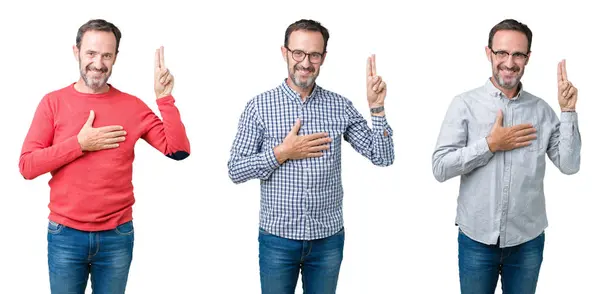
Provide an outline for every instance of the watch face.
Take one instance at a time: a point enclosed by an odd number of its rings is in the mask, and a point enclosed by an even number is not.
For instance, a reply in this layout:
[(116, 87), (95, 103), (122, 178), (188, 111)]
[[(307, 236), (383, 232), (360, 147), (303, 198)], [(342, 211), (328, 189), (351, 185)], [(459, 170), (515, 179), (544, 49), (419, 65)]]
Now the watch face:
[(381, 107), (371, 108), (371, 113), (376, 113), (380, 112), (384, 110), (384, 107), (383, 106), (379, 106)]

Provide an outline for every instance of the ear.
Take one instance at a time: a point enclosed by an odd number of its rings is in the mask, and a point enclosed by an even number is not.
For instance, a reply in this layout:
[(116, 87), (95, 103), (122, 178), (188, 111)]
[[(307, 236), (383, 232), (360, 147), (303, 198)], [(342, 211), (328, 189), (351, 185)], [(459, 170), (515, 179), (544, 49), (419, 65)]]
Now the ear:
[(485, 48), (485, 50), (488, 61), (492, 62), (492, 57), (491, 55), (493, 54), (491, 50), (487, 45)]
[(113, 66), (115, 64), (118, 56), (118, 52), (117, 54), (116, 52), (113, 60)]
[(320, 66), (321, 64), (321, 67), (324, 63), (326, 58), (327, 52), (324, 52), (322, 58)]
[(527, 65), (530, 59), (531, 55), (531, 50), (527, 55), (528, 57), (525, 62), (525, 65)]
[(79, 62), (79, 50), (76, 45), (73, 45), (73, 53), (76, 60), (77, 61)]
[(287, 62), (287, 48), (284, 47), (286, 46), (281, 46), (281, 50), (282, 56), (285, 62)]

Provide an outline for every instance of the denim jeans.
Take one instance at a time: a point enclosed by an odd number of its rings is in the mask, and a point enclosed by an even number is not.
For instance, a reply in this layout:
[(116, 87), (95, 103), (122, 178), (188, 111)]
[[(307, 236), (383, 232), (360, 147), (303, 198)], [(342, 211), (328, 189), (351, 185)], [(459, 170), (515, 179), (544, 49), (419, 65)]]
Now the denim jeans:
[(91, 286), (94, 294), (119, 294), (124, 293), (128, 277), (129, 270), (132, 258), (134, 238), (134, 230), (132, 221), (120, 225), (112, 230), (93, 232), (80, 231), (49, 220), (47, 237), (48, 243), (48, 262), (51, 294), (84, 294), (89, 276), (91, 276)]
[(499, 276), (501, 276), (502, 294), (535, 294), (539, 274), (543, 258), (543, 252), (545, 240), (544, 232), (534, 239), (513, 247), (501, 248), (497, 245), (487, 245), (474, 241), (459, 230), (458, 242), (459, 246), (459, 269), (461, 294), (494, 294)]
[(336, 292), (338, 278), (343, 256), (343, 250), (345, 235), (344, 229), (329, 237), (322, 239), (308, 241), (294, 240), (278, 237), (260, 229), (258, 238), (259, 244), (259, 257), (261, 288), (263, 294), (294, 294), (300, 271), (301, 271), (304, 294), (332, 294)]

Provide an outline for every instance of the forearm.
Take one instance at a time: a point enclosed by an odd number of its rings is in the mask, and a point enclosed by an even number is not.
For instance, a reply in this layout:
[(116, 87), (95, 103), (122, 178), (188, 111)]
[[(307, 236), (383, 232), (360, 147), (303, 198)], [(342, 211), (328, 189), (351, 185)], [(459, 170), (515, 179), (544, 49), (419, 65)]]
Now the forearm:
[(454, 177), (466, 174), (479, 167), (486, 165), (493, 156), (493, 154), (490, 150), (486, 138), (481, 138), (473, 144), (469, 146), (461, 147), (449, 144), (439, 144), (432, 156), (432, 167), (434, 176), (439, 182), (443, 182)]
[(256, 179), (267, 180), (276, 169), (281, 165), (275, 155), (274, 149), (269, 149), (262, 152), (246, 156), (238, 155), (235, 150), (232, 152), (232, 156), (228, 163), (229, 177), (236, 184), (245, 182), (252, 179)]
[(181, 119), (179, 111), (175, 105), (173, 96), (167, 96), (156, 100), (157, 104), (162, 117), (162, 123), (158, 122), (150, 132), (152, 133), (147, 137), (151, 140), (150, 144), (154, 146), (165, 155), (176, 160), (181, 160), (187, 158), (190, 153), (190, 143), (186, 133), (185, 127)]
[(371, 139), (372, 143), (370, 146), (370, 159), (372, 163), (378, 166), (389, 166), (393, 164), (395, 157), (393, 139), (392, 137), (393, 131), (389, 125), (388, 125), (384, 115), (373, 114), (372, 119), (373, 129), (371, 133)]
[(557, 146), (559, 155), (558, 166), (560, 171), (565, 174), (573, 174), (578, 172), (580, 168), (580, 162), (581, 140), (578, 123), (577, 113), (573, 112), (562, 112), (559, 130), (560, 132), (559, 141)]
[(35, 143), (27, 142), (24, 145), (23, 151), (20, 158), (19, 164), (20, 172), (25, 179), (31, 180), (41, 175), (55, 170), (75, 160), (84, 154), (78, 141), (76, 135), (63, 142), (44, 148), (34, 147)]

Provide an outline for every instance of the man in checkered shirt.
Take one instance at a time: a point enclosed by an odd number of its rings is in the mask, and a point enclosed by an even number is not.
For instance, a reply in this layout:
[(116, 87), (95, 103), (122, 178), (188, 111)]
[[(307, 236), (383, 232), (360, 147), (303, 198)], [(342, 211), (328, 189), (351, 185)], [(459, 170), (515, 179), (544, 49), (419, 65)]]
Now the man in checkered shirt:
[(278, 87), (260, 94), (249, 101), (241, 117), (228, 164), (229, 176), (234, 183), (241, 183), (253, 179), (261, 179), (261, 199), (259, 239), (259, 261), (262, 293), (293, 294), (301, 269), (304, 293), (335, 293), (343, 255), (344, 233), (342, 210), (343, 190), (341, 180), (341, 142), (343, 137), (354, 149), (378, 166), (390, 166), (394, 160), (394, 149), (391, 129), (385, 118), (384, 101), (386, 94), (386, 83), (376, 74), (375, 55), (367, 59), (367, 100), (371, 111), (372, 129), (348, 99), (318, 86), (315, 82), (326, 56), (326, 49), (329, 36), (328, 30), (316, 21), (303, 19), (292, 24), (286, 29), (284, 45), (280, 48), (288, 67), (288, 76)]

